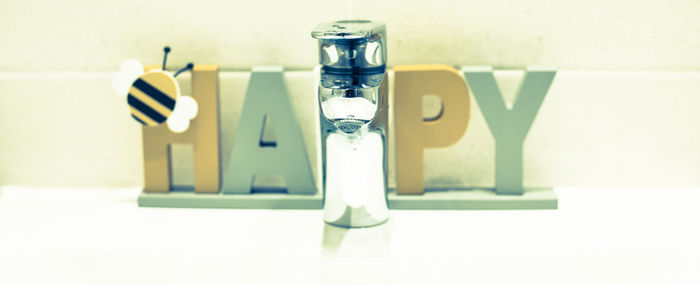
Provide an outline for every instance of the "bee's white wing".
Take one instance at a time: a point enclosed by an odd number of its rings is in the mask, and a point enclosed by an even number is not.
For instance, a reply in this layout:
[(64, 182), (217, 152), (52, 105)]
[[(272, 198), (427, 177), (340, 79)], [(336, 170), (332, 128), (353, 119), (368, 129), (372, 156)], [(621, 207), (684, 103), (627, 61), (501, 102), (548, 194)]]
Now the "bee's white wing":
[(179, 104), (180, 111), (184, 117), (190, 120), (195, 118), (197, 114), (198, 110), (198, 105), (195, 99), (189, 96), (181, 96), (178, 100), (176, 107), (177, 110)]
[(167, 123), (168, 128), (173, 132), (177, 133), (181, 133), (186, 131), (189, 128), (190, 124), (190, 120), (172, 116), (168, 118)]
[(128, 93), (132, 83), (140, 76), (144, 73), (144, 69), (143, 65), (139, 62), (133, 59), (130, 59), (121, 64), (119, 73), (116, 73), (114, 77), (113, 76), (112, 86), (117, 95), (126, 96)]
[(186, 131), (189, 127), (190, 121), (196, 117), (198, 110), (198, 106), (196, 102), (193, 97), (187, 96), (179, 96), (173, 112), (167, 120), (167, 124), (170, 130), (174, 132), (179, 133)]

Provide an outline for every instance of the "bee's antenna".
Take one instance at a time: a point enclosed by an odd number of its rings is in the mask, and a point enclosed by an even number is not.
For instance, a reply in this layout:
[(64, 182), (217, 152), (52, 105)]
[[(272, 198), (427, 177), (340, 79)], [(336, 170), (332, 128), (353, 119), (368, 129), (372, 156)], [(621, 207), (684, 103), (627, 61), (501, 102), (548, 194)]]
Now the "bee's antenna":
[(167, 58), (168, 54), (170, 51), (171, 50), (169, 46), (165, 46), (163, 50), (164, 50), (164, 57), (162, 66), (162, 70), (164, 71), (166, 70), (166, 66)]
[(175, 77), (179, 75), (181, 73), (188, 70), (192, 70), (193, 66), (194, 66), (193, 63), (188, 63), (187, 66), (179, 70), (175, 73), (173, 77)]

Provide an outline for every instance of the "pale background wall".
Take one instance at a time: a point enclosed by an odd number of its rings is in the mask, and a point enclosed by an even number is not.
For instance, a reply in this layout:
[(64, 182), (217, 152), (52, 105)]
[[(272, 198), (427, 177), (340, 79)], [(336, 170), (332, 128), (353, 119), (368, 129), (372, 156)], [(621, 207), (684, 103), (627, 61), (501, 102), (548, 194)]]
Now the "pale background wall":
[[(315, 151), (313, 118), (308, 111), (314, 106), (312, 68), (316, 61), (316, 44), (308, 32), (319, 22), (350, 17), (384, 20), (388, 26), (390, 64), (425, 63), (444, 63), (452, 65), (490, 65), (508, 69), (534, 65), (556, 66), (561, 69), (526, 142), (526, 185), (562, 186), (697, 187), (700, 183), (700, 114), (697, 110), (700, 100), (700, 1), (349, 1), (121, 1), (5, 1), (0, 16), (0, 141), (0, 184), (78, 187), (113, 186), (139, 186), (142, 182), (139, 126), (129, 119), (124, 102), (111, 92), (111, 77), (123, 60), (133, 57), (145, 63), (160, 63), (164, 43), (172, 46), (171, 66), (181, 66), (188, 61), (220, 64), (226, 72), (221, 74), (222, 118), (224, 128), (232, 131), (223, 133), (224, 152), (231, 145), (251, 65), (283, 65), (294, 71), (286, 76), (312, 159)], [(490, 186), (493, 178), (493, 142), (474, 100), (468, 134), (455, 147), (426, 151), (426, 182), (433, 187)], [(521, 73), (503, 70), (497, 74), (506, 95), (512, 97)], [(187, 164), (177, 167), (186, 174)], [(183, 77), (183, 90), (188, 86)]]
[(309, 68), (317, 61), (316, 44), (310, 37), (310, 30), (320, 22), (352, 17), (385, 21), (388, 26), (389, 64), (424, 63), (441, 63), (459, 65), (491, 65), (508, 68), (530, 65), (552, 65), (560, 68), (672, 70), (692, 70), (700, 68), (700, 26), (700, 1), (692, 0), (599, 0), (577, 1), (537, 0), (522, 1), (504, 0), (485, 1), (471, 0), (432, 1), (374, 0), (338, 1), (330, 0), (313, 0), (297, 1), (267, 0), (245, 1), (211, 0), (187, 1), (183, 0), (63, 1), (38, 0), (34, 1), (4, 0), (0, 14), (0, 70), (94, 70), (111, 71), (126, 58), (132, 57), (149, 62), (158, 62), (161, 58), (161, 46), (166, 43), (173, 46), (172, 64), (181, 65), (190, 60), (205, 63), (217, 63), (227, 68), (248, 68), (254, 65), (280, 65)]

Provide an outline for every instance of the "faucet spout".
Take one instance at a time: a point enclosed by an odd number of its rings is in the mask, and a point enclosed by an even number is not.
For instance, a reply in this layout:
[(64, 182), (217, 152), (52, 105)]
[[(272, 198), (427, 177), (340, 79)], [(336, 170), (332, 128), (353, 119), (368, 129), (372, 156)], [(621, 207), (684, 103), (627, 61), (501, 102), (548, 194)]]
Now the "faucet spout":
[(381, 224), (388, 219), (386, 168), (386, 113), (388, 109), (386, 97), (386, 30), (384, 24), (365, 20), (348, 20), (322, 24), (312, 30), (312, 36), (319, 40), (319, 50), (321, 69), (318, 89), (323, 153), (324, 201), (324, 220), (330, 224), (347, 227), (365, 227)]

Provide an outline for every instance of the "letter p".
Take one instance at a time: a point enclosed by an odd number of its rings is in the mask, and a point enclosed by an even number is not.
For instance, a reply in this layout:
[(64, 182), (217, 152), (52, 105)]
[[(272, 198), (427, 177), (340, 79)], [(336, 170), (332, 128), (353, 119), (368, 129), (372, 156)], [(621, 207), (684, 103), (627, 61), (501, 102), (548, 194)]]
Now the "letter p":
[[(394, 85), (394, 119), (396, 134), (396, 181), (398, 194), (424, 194), (423, 150), (427, 148), (447, 147), (459, 141), (466, 132), (470, 115), (470, 100), (467, 85), (461, 74), (455, 69), (446, 65), (401, 65), (393, 68), (395, 74)], [(442, 110), (437, 117), (430, 119), (423, 119), (423, 95), (437, 95), (442, 101)]]

